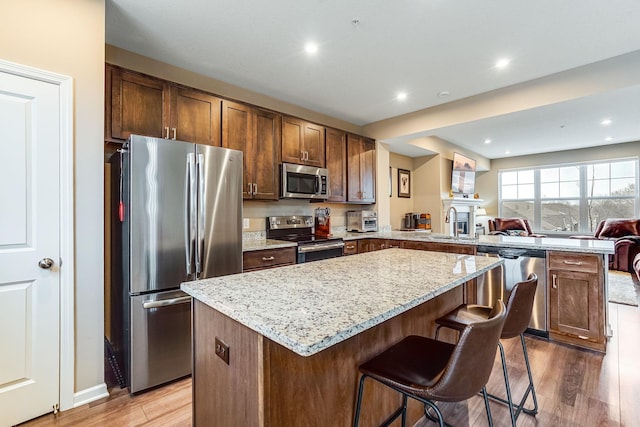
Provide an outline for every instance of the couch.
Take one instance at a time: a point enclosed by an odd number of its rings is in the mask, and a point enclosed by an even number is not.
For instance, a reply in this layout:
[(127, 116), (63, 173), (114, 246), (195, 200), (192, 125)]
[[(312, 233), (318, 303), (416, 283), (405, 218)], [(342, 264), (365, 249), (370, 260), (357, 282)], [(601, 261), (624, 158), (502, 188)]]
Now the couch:
[(545, 237), (545, 235), (533, 233), (529, 221), (524, 218), (517, 218), (496, 218), (488, 220), (489, 232), (490, 235), (504, 235), (534, 237)]
[(580, 239), (590, 239), (613, 240), (615, 243), (615, 253), (609, 257), (609, 268), (615, 270), (629, 272), (633, 272), (633, 265), (635, 258), (640, 252), (640, 219), (618, 218), (611, 218), (600, 221), (596, 229), (593, 236), (572, 236), (569, 238)]

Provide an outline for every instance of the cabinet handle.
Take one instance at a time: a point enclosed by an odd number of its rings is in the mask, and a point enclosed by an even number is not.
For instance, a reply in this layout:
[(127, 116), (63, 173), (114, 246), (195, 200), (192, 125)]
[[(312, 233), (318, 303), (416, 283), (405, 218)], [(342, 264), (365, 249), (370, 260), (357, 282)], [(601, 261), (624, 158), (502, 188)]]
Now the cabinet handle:
[(171, 138), (174, 140), (176, 140), (176, 132), (177, 134), (176, 128), (172, 128), (173, 137)]
[(349, 249), (355, 249), (355, 246), (353, 245), (347, 245), (346, 248)]
[(262, 260), (265, 261), (273, 261), (275, 259), (274, 256), (269, 256), (271, 257), (262, 257)]
[(567, 265), (572, 265), (579, 266), (583, 265), (583, 262), (581, 261), (573, 261), (563, 260), (563, 263)]
[(254, 183), (253, 186), (254, 188), (253, 195), (257, 195), (258, 193), (257, 187), (257, 183)]
[(169, 127), (165, 127), (164, 130), (165, 128), (165, 134), (164, 139), (169, 139)]
[(251, 195), (252, 195), (252, 183), (248, 183), (248, 194)]
[(558, 275), (554, 274), (552, 276), (552, 287), (555, 289), (557, 289), (557, 276)]
[(302, 151), (301, 152), (301, 156), (300, 160), (303, 161), (305, 160), (305, 156), (304, 153), (306, 152)]
[(589, 337), (581, 335), (576, 336), (580, 339), (585, 340), (589, 339)]

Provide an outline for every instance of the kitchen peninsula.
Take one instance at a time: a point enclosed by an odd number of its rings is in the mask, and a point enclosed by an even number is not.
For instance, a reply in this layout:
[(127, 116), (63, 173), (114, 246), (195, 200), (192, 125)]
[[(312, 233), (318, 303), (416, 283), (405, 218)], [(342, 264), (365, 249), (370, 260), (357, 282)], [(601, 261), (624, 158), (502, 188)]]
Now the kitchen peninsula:
[[(465, 283), (503, 263), (500, 259), (456, 254), (396, 249), (381, 251), (181, 284), (182, 289), (194, 297), (193, 321), (194, 343), (193, 388), (194, 425), (305, 426), (346, 426), (351, 424), (360, 364), (405, 336), (412, 334), (434, 336), (433, 320), (463, 302)], [(362, 426), (380, 423), (399, 404), (399, 396), (385, 388), (372, 385), (364, 398), (376, 402), (361, 418)], [(410, 405), (410, 416), (414, 422), (421, 414), (420, 405)]]

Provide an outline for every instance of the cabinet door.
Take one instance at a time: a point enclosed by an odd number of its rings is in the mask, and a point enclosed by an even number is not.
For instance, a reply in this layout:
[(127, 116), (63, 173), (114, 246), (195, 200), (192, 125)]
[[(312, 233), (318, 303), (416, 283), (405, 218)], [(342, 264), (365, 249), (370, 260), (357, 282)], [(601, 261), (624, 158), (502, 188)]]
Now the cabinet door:
[(270, 111), (258, 109), (253, 109), (253, 155), (255, 159), (253, 166), (253, 180), (256, 185), (255, 191), (253, 195), (253, 199), (270, 200), (277, 200), (279, 196), (279, 181), (278, 177), (279, 163), (279, 157), (281, 138), (281, 123), (280, 114)]
[(347, 178), (346, 157), (346, 133), (337, 129), (326, 128), (326, 167), (329, 173), (330, 193), (328, 199), (329, 202), (342, 202), (346, 201)]
[(110, 113), (106, 118), (107, 122), (105, 140), (125, 140), (132, 134), (137, 134), (155, 137), (164, 137), (163, 107), (167, 88), (166, 81), (113, 67), (109, 67), (110, 83)]
[(221, 106), (221, 99), (207, 93), (192, 89), (171, 85), (170, 90), (169, 122), (170, 131), (169, 138), (201, 144), (220, 146)]
[(303, 143), (304, 159), (304, 164), (311, 166), (321, 167), (325, 167), (325, 136), (324, 127), (311, 123), (304, 122), (304, 136)]
[(375, 141), (365, 138), (362, 143), (361, 164), (361, 183), (363, 202), (371, 203), (375, 203), (375, 186), (376, 168)]
[(282, 161), (288, 163), (299, 164), (320, 167), (324, 167), (325, 163), (325, 142), (324, 127), (295, 118), (286, 116), (282, 117)]
[(302, 148), (304, 135), (304, 122), (298, 119), (286, 116), (282, 116), (282, 162), (297, 164), (304, 164), (304, 157)]
[(357, 135), (349, 134), (347, 137), (347, 171), (348, 184), (347, 201), (361, 203), (375, 203), (375, 141)]
[(343, 255), (350, 255), (357, 254), (358, 252), (358, 241), (354, 240), (350, 240), (352, 241), (344, 241), (345, 245), (343, 251)]
[(253, 170), (252, 166), (254, 162), (254, 148), (252, 142), (252, 110), (250, 106), (225, 100), (222, 103), (222, 147), (238, 150), (243, 152), (243, 198), (248, 199), (252, 198), (254, 188), (253, 175), (252, 177)]
[(600, 340), (600, 297), (599, 290), (601, 286), (598, 274), (580, 271), (549, 270), (549, 319), (551, 331), (572, 335), (582, 339)]

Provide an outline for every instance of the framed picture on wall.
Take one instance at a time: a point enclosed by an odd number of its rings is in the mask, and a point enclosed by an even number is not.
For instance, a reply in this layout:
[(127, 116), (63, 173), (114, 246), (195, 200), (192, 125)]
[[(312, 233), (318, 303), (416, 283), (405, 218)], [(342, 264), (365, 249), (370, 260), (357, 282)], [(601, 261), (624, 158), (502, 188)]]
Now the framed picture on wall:
[(398, 197), (410, 198), (411, 194), (410, 193), (410, 170), (398, 169)]

